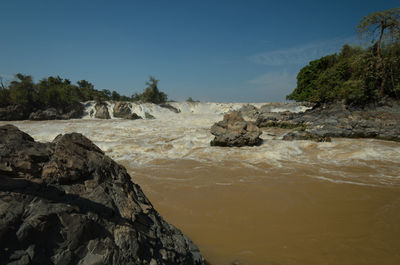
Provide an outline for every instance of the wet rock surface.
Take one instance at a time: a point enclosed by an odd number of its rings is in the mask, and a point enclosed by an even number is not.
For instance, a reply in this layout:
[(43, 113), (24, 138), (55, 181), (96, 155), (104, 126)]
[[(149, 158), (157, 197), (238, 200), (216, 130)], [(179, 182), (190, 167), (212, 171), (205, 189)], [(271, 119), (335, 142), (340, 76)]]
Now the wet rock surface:
[(137, 119), (141, 119), (141, 117), (135, 113), (132, 113), (131, 109), (132, 105), (131, 103), (127, 102), (118, 102), (114, 105), (113, 112), (114, 117), (126, 119), (130, 119), (134, 120)]
[(247, 120), (256, 121), (260, 113), (260, 110), (256, 107), (250, 104), (247, 104), (243, 106), (238, 110), (245, 119)]
[(211, 128), (211, 132), (215, 137), (210, 144), (213, 146), (228, 146), (230, 147), (235, 146), (239, 147), (244, 146), (251, 146), (258, 145), (262, 143), (260, 136), (262, 132), (257, 126), (256, 124), (250, 121), (245, 121), (239, 112), (235, 111), (224, 115), (223, 120), (214, 124)]
[(95, 118), (102, 119), (109, 119), (111, 118), (109, 113), (107, 103), (103, 102), (99, 102), (101, 103), (96, 103), (95, 108), (96, 112), (95, 114)]
[(163, 220), (143, 193), (140, 187), (132, 182), (124, 167), (120, 166), (107, 156), (87, 138), (80, 134), (74, 133), (57, 136), (52, 143), (36, 143), (33, 138), (12, 125), (0, 126), (0, 264), (203, 264), (204, 261), (197, 247), (177, 229)]

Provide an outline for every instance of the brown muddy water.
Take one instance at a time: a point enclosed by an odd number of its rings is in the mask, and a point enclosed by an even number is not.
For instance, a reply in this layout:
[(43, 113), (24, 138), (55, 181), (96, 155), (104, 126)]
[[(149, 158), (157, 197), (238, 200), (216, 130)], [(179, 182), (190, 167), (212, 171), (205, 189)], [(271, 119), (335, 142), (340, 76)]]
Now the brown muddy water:
[(400, 143), (365, 139), (335, 139), (330, 143), (316, 143), (308, 141), (281, 141), (283, 130), (263, 130), (264, 144), (258, 147), (231, 148), (211, 147), (209, 129), (213, 122), (221, 119), (223, 112), (230, 108), (225, 105), (201, 106), (201, 110), (191, 109), (167, 116), (161, 112), (152, 112), (157, 119), (130, 121), (113, 119), (105, 121), (92, 119), (64, 121), (11, 122), (40, 141), (51, 141), (57, 134), (75, 131), (82, 133), (92, 140), (111, 157), (126, 167), (134, 182), (139, 184), (154, 206), (165, 219), (179, 228), (196, 243), (207, 260), (214, 265), (243, 264), (262, 265), (311, 265), (315, 264), (340, 265), (350, 264), (400, 265)]

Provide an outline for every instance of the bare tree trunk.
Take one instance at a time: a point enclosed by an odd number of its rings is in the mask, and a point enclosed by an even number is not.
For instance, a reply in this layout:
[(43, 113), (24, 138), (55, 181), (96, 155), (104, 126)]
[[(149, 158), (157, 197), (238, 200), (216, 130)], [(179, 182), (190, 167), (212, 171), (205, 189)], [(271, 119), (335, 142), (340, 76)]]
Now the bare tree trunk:
[(381, 29), (379, 38), (377, 42), (377, 53), (379, 64), (379, 66), (381, 69), (382, 80), (381, 83), (379, 90), (379, 96), (381, 99), (384, 95), (384, 90), (386, 82), (387, 77), (386, 76), (384, 61), (382, 57), (381, 50), (381, 43), (384, 31), (386, 27), (386, 26), (382, 21), (381, 25)]
[(5, 90), (6, 89), (4, 83), (3, 84), (3, 79), (4, 78), (0, 77), (0, 88)]

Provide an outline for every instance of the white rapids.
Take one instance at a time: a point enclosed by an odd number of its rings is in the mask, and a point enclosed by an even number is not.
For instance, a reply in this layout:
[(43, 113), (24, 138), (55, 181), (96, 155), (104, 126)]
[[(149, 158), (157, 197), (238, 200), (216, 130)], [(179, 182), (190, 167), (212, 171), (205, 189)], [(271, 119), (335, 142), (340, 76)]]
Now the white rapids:
[[(146, 112), (152, 115), (155, 119), (126, 120), (115, 118), (112, 113), (114, 103), (107, 102), (112, 119), (108, 120), (93, 119), (94, 102), (85, 102), (86, 114), (83, 119), (48, 121), (31, 121), (1, 122), (0, 124), (12, 123), (32, 136), (38, 141), (51, 141), (59, 134), (78, 132), (83, 134), (93, 141), (113, 159), (127, 162), (130, 167), (137, 167), (158, 159), (187, 159), (199, 161), (203, 163), (218, 163), (226, 161), (236, 162), (247, 167), (264, 169), (269, 168), (280, 168), (289, 172), (299, 167), (318, 167), (318, 171), (309, 176), (324, 181), (350, 182), (362, 185), (400, 185), (400, 143), (366, 139), (335, 139), (330, 143), (317, 143), (309, 141), (281, 141), (282, 132), (265, 129), (261, 137), (264, 141), (263, 145), (256, 147), (229, 148), (211, 147), (209, 143), (213, 138), (209, 130), (212, 124), (222, 119), (224, 113), (241, 108), (246, 103), (174, 102), (169, 104), (181, 111), (177, 113), (150, 103), (140, 104), (132, 103), (132, 111), (144, 118)], [(297, 112), (306, 110), (306, 107), (296, 103), (257, 103), (251, 105), (267, 108), (272, 112), (287, 111)], [(363, 168), (359, 173), (350, 172), (345, 169), (357, 166)], [(265, 166), (258, 167), (259, 163)]]

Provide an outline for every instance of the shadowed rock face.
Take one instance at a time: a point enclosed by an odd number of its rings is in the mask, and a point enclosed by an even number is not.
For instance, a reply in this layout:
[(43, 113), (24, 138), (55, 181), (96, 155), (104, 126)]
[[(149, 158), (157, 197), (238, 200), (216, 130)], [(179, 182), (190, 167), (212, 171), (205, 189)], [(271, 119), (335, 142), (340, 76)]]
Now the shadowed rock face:
[(0, 126), (0, 264), (203, 264), (204, 260), (196, 246), (177, 229), (163, 220), (143, 193), (140, 187), (132, 182), (124, 167), (117, 164), (88, 139), (81, 134), (75, 133), (57, 136), (52, 143), (37, 143), (28, 135), (11, 125)]
[(211, 145), (216, 146), (235, 146), (239, 147), (244, 146), (252, 146), (261, 144), (262, 141), (259, 137), (262, 132), (253, 122), (245, 121), (242, 117), (239, 112), (235, 111), (225, 115), (223, 120), (214, 124), (211, 128), (211, 132), (215, 137), (211, 144)]

